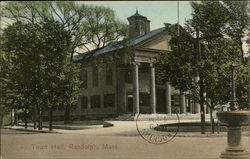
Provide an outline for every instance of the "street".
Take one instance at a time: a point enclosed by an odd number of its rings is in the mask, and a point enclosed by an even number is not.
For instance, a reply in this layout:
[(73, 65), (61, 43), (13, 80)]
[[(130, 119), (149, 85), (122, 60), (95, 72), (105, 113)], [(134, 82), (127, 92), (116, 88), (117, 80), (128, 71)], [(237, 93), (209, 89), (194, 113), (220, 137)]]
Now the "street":
[[(1, 149), (2, 147), (2, 155), (3, 159), (67, 159), (142, 159), (214, 159), (218, 159), (221, 152), (225, 149), (227, 140), (225, 136), (221, 137), (176, 137), (168, 143), (157, 145), (151, 144), (141, 138), (138, 134), (133, 121), (114, 121), (114, 127), (106, 128), (99, 128), (83, 130), (54, 130), (54, 133), (21, 132), (7, 129), (3, 129)], [(243, 145), (249, 150), (249, 137), (243, 137)]]

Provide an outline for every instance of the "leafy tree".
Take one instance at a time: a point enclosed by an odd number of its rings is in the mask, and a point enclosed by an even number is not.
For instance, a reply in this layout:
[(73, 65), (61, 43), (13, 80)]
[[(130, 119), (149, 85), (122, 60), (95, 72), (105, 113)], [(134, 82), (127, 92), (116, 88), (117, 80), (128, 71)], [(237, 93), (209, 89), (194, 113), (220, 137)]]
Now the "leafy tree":
[[(35, 124), (36, 122), (36, 110), (39, 103), (39, 98), (40, 94), (39, 87), (39, 79), (36, 72), (38, 72), (37, 62), (41, 60), (39, 55), (40, 51), (39, 45), (40, 46), (41, 37), (39, 33), (41, 29), (38, 25), (23, 24), (19, 23), (15, 23), (4, 30), (3, 37), (4, 38), (3, 43), (3, 51), (5, 51), (8, 62), (11, 67), (8, 68), (8, 82), (7, 86), (11, 92), (8, 96), (8, 98), (12, 99), (12, 105), (16, 108), (19, 106), (24, 106), (23, 109), (29, 109), (26, 107), (30, 106), (34, 113), (34, 117)], [(36, 128), (36, 124), (34, 125)]]
[(25, 113), (27, 109), (33, 109), (35, 122), (36, 124), (36, 114), (39, 113), (39, 124), (41, 130), (41, 125), (43, 112), (47, 110), (49, 112), (50, 122), (50, 129), (52, 129), (52, 120), (53, 108), (68, 104), (71, 106), (75, 104), (76, 98), (72, 97), (79, 93), (80, 83), (76, 71), (79, 71), (79, 65), (77, 64), (70, 63), (69, 53), (72, 45), (70, 33), (62, 27), (60, 23), (52, 21), (48, 21), (40, 25), (34, 24), (24, 24), (20, 22), (13, 24), (4, 30), (4, 38), (3, 47), (5, 52), (8, 52), (9, 60), (8, 62), (14, 67), (8, 70), (10, 75), (7, 79), (11, 82), (7, 83), (11, 85), (10, 90), (15, 93), (11, 96), (17, 108), (25, 109)]
[(43, 50), (42, 59), (40, 66), (41, 71), (40, 75), (42, 90), (42, 105), (46, 106), (49, 113), (48, 115), (50, 119), (50, 130), (52, 130), (52, 124), (53, 108), (59, 107), (63, 100), (67, 101), (70, 99), (65, 99), (60, 95), (63, 93), (68, 93), (66, 89), (62, 93), (60, 89), (62, 83), (61, 81), (65, 78), (69, 78), (69, 76), (64, 77), (65, 75), (64, 70), (67, 58), (71, 48), (72, 43), (71, 42), (71, 37), (68, 31), (67, 31), (57, 22), (52, 21), (48, 21), (42, 25), (43, 31), (43, 42), (41, 46)]
[(80, 63), (73, 63), (71, 62), (69, 56), (65, 61), (64, 66), (61, 68), (63, 69), (62, 78), (60, 81), (60, 87), (58, 90), (60, 91), (60, 95), (62, 99), (68, 99), (66, 100), (62, 100), (61, 107), (62, 105), (65, 111), (64, 116), (64, 122), (65, 124), (69, 123), (70, 119), (70, 114), (71, 108), (75, 107), (77, 105), (78, 99), (77, 97), (79, 96), (80, 90), (82, 82), (87, 82), (85, 81), (81, 81), (79, 77), (79, 72), (81, 72), (81, 68), (82, 68)]
[(54, 1), (33, 2), (21, 2), (8, 2), (3, 8), (3, 12), (2, 17), (6, 18), (15, 22), (21, 21), (26, 23), (39, 24), (46, 21), (57, 21), (68, 31), (69, 31), (72, 38), (71, 52), (71, 59), (74, 53), (80, 53), (105, 46), (111, 42), (116, 41), (123, 37), (127, 35), (127, 29), (126, 24), (117, 19), (112, 9), (100, 6), (87, 6), (83, 4), (76, 2), (69, 1), (65, 2)]
[[(13, 94), (10, 91), (9, 87), (8, 87), (10, 82), (9, 79), (9, 68), (11, 68), (11, 66), (6, 57), (4, 52), (1, 49), (0, 60), (0, 105), (1, 115), (5, 114), (5, 113), (9, 112), (10, 105), (11, 101), (8, 97), (8, 95)], [(7, 107), (5, 106), (8, 105)]]
[[(237, 76), (237, 101), (240, 106), (245, 106), (244, 104), (246, 92), (246, 63), (242, 55), (242, 44), (241, 39), (247, 26), (247, 21), (248, 17), (245, 13), (246, 7), (246, 2), (243, 1), (239, 2), (223, 2), (215, 1), (211, 2), (205, 1), (200, 3), (194, 2), (190, 3), (193, 9), (192, 18), (186, 24), (185, 31), (181, 31), (180, 33), (172, 33), (171, 45), (172, 52), (168, 54), (162, 54), (157, 59), (156, 64), (160, 76), (171, 83), (175, 87), (184, 91), (191, 91), (195, 99), (198, 99), (201, 107), (201, 123), (202, 133), (205, 133), (205, 125), (204, 102), (213, 110), (215, 105), (224, 104), (230, 102), (230, 80), (231, 74), (230, 67), (233, 63), (237, 63), (239, 67)], [(212, 104), (210, 104), (205, 100), (204, 93), (206, 93), (206, 97), (210, 99)], [(190, 37), (190, 35), (195, 36), (195, 38)], [(199, 80), (195, 80), (198, 76)]]

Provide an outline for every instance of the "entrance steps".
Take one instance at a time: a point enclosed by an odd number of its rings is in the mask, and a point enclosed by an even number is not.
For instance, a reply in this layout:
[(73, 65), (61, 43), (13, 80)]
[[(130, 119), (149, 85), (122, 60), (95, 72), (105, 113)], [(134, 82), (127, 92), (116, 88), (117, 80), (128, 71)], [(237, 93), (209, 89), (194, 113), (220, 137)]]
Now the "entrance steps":
[[(120, 115), (117, 117), (112, 119), (112, 120), (123, 121), (136, 121), (134, 120), (146, 121), (150, 119), (165, 120), (177, 120), (179, 119), (180, 121), (185, 120), (200, 120), (200, 114), (192, 114), (188, 113), (186, 114), (139, 114), (139, 118), (137, 115), (133, 114), (124, 114)], [(210, 121), (210, 115), (208, 114), (205, 115), (206, 121)], [(213, 116), (216, 120), (216, 115), (214, 115)]]

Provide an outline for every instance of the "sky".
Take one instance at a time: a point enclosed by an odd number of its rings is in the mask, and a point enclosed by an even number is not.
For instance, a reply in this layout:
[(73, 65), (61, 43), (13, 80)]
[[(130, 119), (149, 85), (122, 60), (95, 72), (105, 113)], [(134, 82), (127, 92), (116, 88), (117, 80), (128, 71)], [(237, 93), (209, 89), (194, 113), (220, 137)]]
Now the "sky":
[[(177, 6), (178, 2), (176, 1), (78, 1), (78, 3), (83, 3), (87, 5), (95, 5), (108, 7), (113, 9), (115, 12), (118, 18), (123, 21), (128, 23), (127, 18), (132, 15), (136, 12), (136, 9), (138, 9), (139, 14), (145, 16), (151, 21), (150, 25), (150, 29), (153, 30), (164, 26), (164, 23), (169, 23), (173, 24), (178, 22), (178, 11)], [(191, 17), (192, 10), (190, 5), (190, 1), (179, 1), (179, 21), (180, 25), (184, 26), (185, 21), (192, 18)], [(247, 52), (248, 48), (248, 46), (244, 40), (243, 41), (243, 48), (244, 52)]]
[[(83, 3), (87, 5), (96, 5), (108, 7), (113, 9), (120, 20), (128, 23), (127, 18), (132, 15), (136, 12), (136, 9), (138, 9), (139, 14), (145, 16), (151, 21), (150, 25), (150, 29), (153, 30), (164, 26), (164, 23), (169, 23), (173, 24), (178, 22), (178, 17), (177, 15), (178, 11), (177, 6), (178, 2), (176, 1), (76, 1), (79, 3)], [(180, 25), (182, 25), (183, 26), (186, 20), (191, 19), (191, 14), (192, 10), (190, 5), (190, 1), (179, 1), (179, 19)], [(243, 41), (243, 48), (245, 52), (249, 49), (248, 48), (247, 44)], [(1, 25), (1, 29), (5, 27)], [(1, 2), (2, 6), (5, 3)]]
[[(100, 1), (80, 1), (77, 3), (83, 3), (89, 5), (99, 5), (111, 8), (115, 11), (116, 14), (119, 19), (125, 22), (127, 22), (127, 18), (132, 15), (136, 12), (137, 8), (139, 13), (140, 14), (147, 17), (151, 22), (151, 30), (159, 28), (164, 26), (164, 23), (169, 23), (173, 24), (178, 22), (177, 9), (177, 1)], [(180, 1), (179, 4), (179, 20), (181, 25), (183, 25), (185, 21), (185, 19), (190, 19), (191, 17), (191, 6), (188, 4), (191, 2), (184, 1)]]

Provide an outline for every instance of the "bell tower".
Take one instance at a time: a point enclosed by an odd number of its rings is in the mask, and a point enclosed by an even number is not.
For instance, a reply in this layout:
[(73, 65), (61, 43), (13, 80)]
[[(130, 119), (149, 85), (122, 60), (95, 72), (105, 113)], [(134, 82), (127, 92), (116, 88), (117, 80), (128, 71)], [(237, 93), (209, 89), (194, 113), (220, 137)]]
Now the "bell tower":
[(127, 18), (127, 19), (129, 22), (129, 36), (132, 37), (140, 36), (145, 34), (149, 32), (150, 30), (150, 21), (146, 18), (148, 17), (143, 16), (138, 13), (138, 10), (135, 11), (137, 12), (133, 15)]

